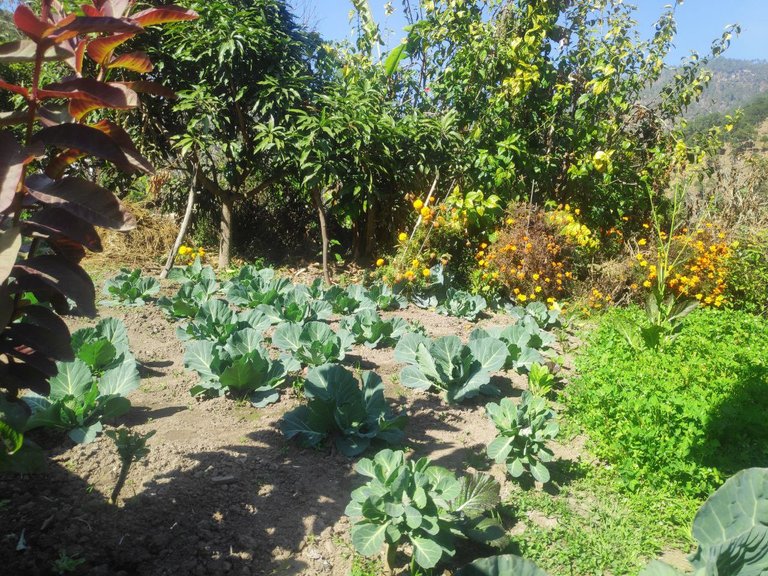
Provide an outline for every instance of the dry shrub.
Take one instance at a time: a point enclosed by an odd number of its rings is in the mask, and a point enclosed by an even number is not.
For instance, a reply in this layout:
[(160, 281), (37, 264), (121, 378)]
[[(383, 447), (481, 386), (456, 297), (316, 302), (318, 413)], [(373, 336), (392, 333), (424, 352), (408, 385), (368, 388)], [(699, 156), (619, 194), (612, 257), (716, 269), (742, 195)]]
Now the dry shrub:
[(557, 227), (542, 209), (524, 204), (518, 204), (513, 207), (504, 227), (499, 232), (497, 238), (488, 255), (478, 253), (479, 265), (488, 267), (499, 286), (510, 298), (523, 302), (534, 300), (542, 300), (553, 303), (568, 295), (573, 278), (572, 259), (574, 250)]
[(98, 230), (102, 240), (103, 249), (102, 253), (89, 253), (84, 263), (87, 267), (98, 268), (114, 268), (118, 266), (149, 268), (156, 267), (162, 264), (173, 246), (178, 230), (178, 225), (170, 215), (163, 215), (148, 209), (141, 204), (124, 202), (125, 207), (136, 217), (137, 225), (134, 230), (127, 232), (119, 232), (103, 229)]

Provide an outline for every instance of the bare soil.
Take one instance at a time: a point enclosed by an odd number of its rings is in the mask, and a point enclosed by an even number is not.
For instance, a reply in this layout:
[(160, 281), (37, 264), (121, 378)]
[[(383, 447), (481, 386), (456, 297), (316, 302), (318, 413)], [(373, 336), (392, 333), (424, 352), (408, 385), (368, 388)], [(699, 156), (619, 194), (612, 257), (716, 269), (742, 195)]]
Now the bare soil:
[[(130, 398), (134, 408), (118, 422), (142, 432), (154, 431), (148, 457), (133, 466), (117, 507), (107, 501), (119, 473), (119, 461), (112, 441), (103, 435), (90, 445), (74, 445), (67, 439), (45, 440), (51, 462), (46, 473), (32, 476), (0, 477), (0, 573), (15, 576), (55, 574), (54, 563), (61, 555), (84, 561), (70, 573), (102, 576), (220, 575), (348, 575), (353, 553), (348, 539), (349, 523), (344, 514), (351, 490), (361, 483), (353, 469), (354, 461), (332, 451), (303, 449), (286, 441), (278, 430), (279, 418), (302, 401), (288, 389), (278, 403), (261, 410), (223, 398), (203, 401), (192, 398), (188, 391), (197, 377), (183, 368), (183, 346), (174, 335), (175, 326), (153, 304), (139, 308), (101, 308), (100, 314), (125, 320), (131, 345), (141, 367), (142, 385)], [(488, 467), (484, 457), (485, 444), (494, 436), (494, 427), (484, 414), (483, 400), (451, 408), (438, 396), (401, 387), (392, 349), (372, 350), (358, 346), (344, 364), (374, 370), (382, 376), (390, 402), (408, 412), (407, 442), (418, 457), (423, 455), (461, 474), (474, 466), (487, 468), (503, 485), (503, 497), (512, 489), (500, 467)], [(475, 324), (411, 307), (397, 314), (423, 323), (432, 337), (455, 333), (465, 339)], [(518, 375), (506, 374), (494, 377), (506, 394), (518, 396), (526, 384)], [(556, 446), (558, 459), (572, 460), (580, 457), (581, 447), (578, 441), (569, 446)], [(99, 320), (67, 319), (73, 329)], [(479, 323), (488, 326), (503, 319), (487, 318)], [(561, 374), (567, 381), (569, 367)]]

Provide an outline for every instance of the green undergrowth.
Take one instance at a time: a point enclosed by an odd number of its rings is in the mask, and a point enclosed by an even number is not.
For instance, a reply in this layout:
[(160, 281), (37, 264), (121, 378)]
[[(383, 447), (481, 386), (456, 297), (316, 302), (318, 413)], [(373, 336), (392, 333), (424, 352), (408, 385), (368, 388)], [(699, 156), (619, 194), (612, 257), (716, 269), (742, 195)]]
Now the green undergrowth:
[(585, 431), (591, 441), (589, 448), (597, 457), (615, 467), (626, 492), (657, 493), (702, 501), (730, 476), (742, 468), (768, 465), (768, 352), (768, 321), (742, 312), (726, 310), (698, 310), (688, 317), (678, 338), (663, 350), (633, 350), (615, 328), (623, 320), (641, 318), (638, 309), (610, 310), (601, 317), (576, 360), (578, 377), (563, 395), (569, 418)]
[(615, 470), (584, 463), (574, 465), (569, 472), (573, 479), (561, 483), (558, 492), (535, 490), (515, 490), (508, 499), (515, 517), (525, 530), (513, 537), (513, 546), (522, 557), (534, 561), (552, 575), (625, 574), (637, 574), (648, 561), (657, 557), (665, 550), (680, 550), (686, 552), (691, 548), (690, 523), (698, 503), (669, 496), (661, 498), (651, 491), (626, 492), (621, 489), (621, 484)]

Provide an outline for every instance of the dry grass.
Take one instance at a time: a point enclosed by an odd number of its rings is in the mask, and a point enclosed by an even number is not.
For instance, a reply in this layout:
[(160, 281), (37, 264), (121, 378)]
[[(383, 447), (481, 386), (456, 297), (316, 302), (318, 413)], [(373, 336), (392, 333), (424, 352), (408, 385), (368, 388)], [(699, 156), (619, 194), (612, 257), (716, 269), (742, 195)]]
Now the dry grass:
[(89, 253), (83, 263), (88, 269), (114, 269), (117, 265), (134, 268), (140, 267), (145, 270), (161, 267), (174, 242), (179, 227), (171, 217), (157, 213), (138, 203), (133, 204), (125, 203), (126, 207), (136, 218), (137, 224), (136, 228), (129, 232), (120, 232), (104, 229), (98, 229), (104, 249), (101, 253)]

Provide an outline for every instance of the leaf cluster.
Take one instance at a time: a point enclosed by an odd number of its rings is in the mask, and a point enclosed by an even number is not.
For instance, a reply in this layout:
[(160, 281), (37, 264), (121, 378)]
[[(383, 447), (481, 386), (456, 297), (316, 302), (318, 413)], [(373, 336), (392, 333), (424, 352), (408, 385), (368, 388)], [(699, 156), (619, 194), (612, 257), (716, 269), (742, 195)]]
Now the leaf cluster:
[(385, 321), (375, 310), (366, 309), (351, 316), (344, 317), (340, 324), (342, 329), (346, 330), (352, 335), (354, 343), (363, 344), (369, 348), (385, 348), (394, 346), (403, 335), (411, 331), (411, 326), (404, 318), (394, 317)]
[(352, 543), (356, 551), (365, 556), (373, 556), (387, 546), (389, 559), (393, 558), (397, 547), (407, 542), (412, 548), (412, 563), (423, 569), (431, 569), (455, 554), (455, 541), (457, 537), (469, 537), (485, 542), (497, 541), (504, 533), (503, 529), (487, 515), (499, 502), (499, 485), (492, 477), (484, 475), (467, 476), (459, 480), (447, 469), (434, 465), (426, 458), (407, 460), (403, 452), (386, 449), (377, 453), (373, 459), (361, 459), (356, 466), (356, 471), (369, 479), (367, 483), (352, 492), (351, 501), (345, 512), (352, 520)]
[(352, 336), (347, 332), (341, 329), (337, 334), (327, 324), (316, 321), (311, 321), (304, 324), (288, 323), (281, 324), (275, 329), (272, 339), (273, 344), (284, 352), (283, 358), (289, 371), (297, 371), (303, 366), (319, 366), (323, 364), (339, 362), (343, 360), (352, 342)]
[(462, 318), (474, 322), (478, 317), (487, 307), (487, 303), (484, 297), (480, 295), (474, 295), (466, 291), (449, 288), (444, 299), (437, 308), (437, 312), (444, 315)]
[(408, 364), (400, 373), (400, 382), (407, 387), (422, 390), (438, 389), (446, 392), (446, 397), (449, 403), (460, 402), (481, 394), (497, 395), (499, 390), (489, 384), (491, 373), (498, 371), (504, 366), (508, 353), (507, 348), (501, 340), (489, 337), (473, 339), (465, 346), (457, 336), (445, 336), (433, 340), (417, 334), (407, 334), (400, 339), (395, 349), (395, 360)]
[(339, 365), (326, 364), (309, 370), (304, 383), (304, 394), (310, 402), (287, 413), (281, 421), (281, 430), (288, 439), (295, 438), (304, 446), (315, 447), (331, 437), (337, 450), (346, 456), (353, 457), (363, 452), (375, 441), (382, 441), (391, 444), (399, 444), (404, 438), (403, 429), (407, 422), (407, 416), (393, 414), (385, 399), (383, 382), (376, 373), (364, 371), (359, 385), (357, 379), (350, 371)]
[(493, 422), (499, 434), (487, 447), (488, 456), (496, 462), (505, 464), (511, 476), (518, 478), (528, 471), (538, 482), (547, 483), (550, 479), (550, 474), (544, 463), (552, 461), (554, 455), (547, 446), (547, 442), (555, 438), (560, 430), (555, 420), (555, 412), (549, 408), (546, 400), (524, 391), (519, 405), (510, 398), (504, 398), (497, 404), (491, 402), (486, 405), (486, 413)]
[(142, 276), (140, 268), (131, 270), (123, 268), (116, 276), (104, 282), (103, 292), (112, 298), (110, 300), (102, 301), (102, 304), (109, 305), (115, 305), (138, 306), (144, 305), (149, 299), (160, 291), (160, 283), (156, 278)]

